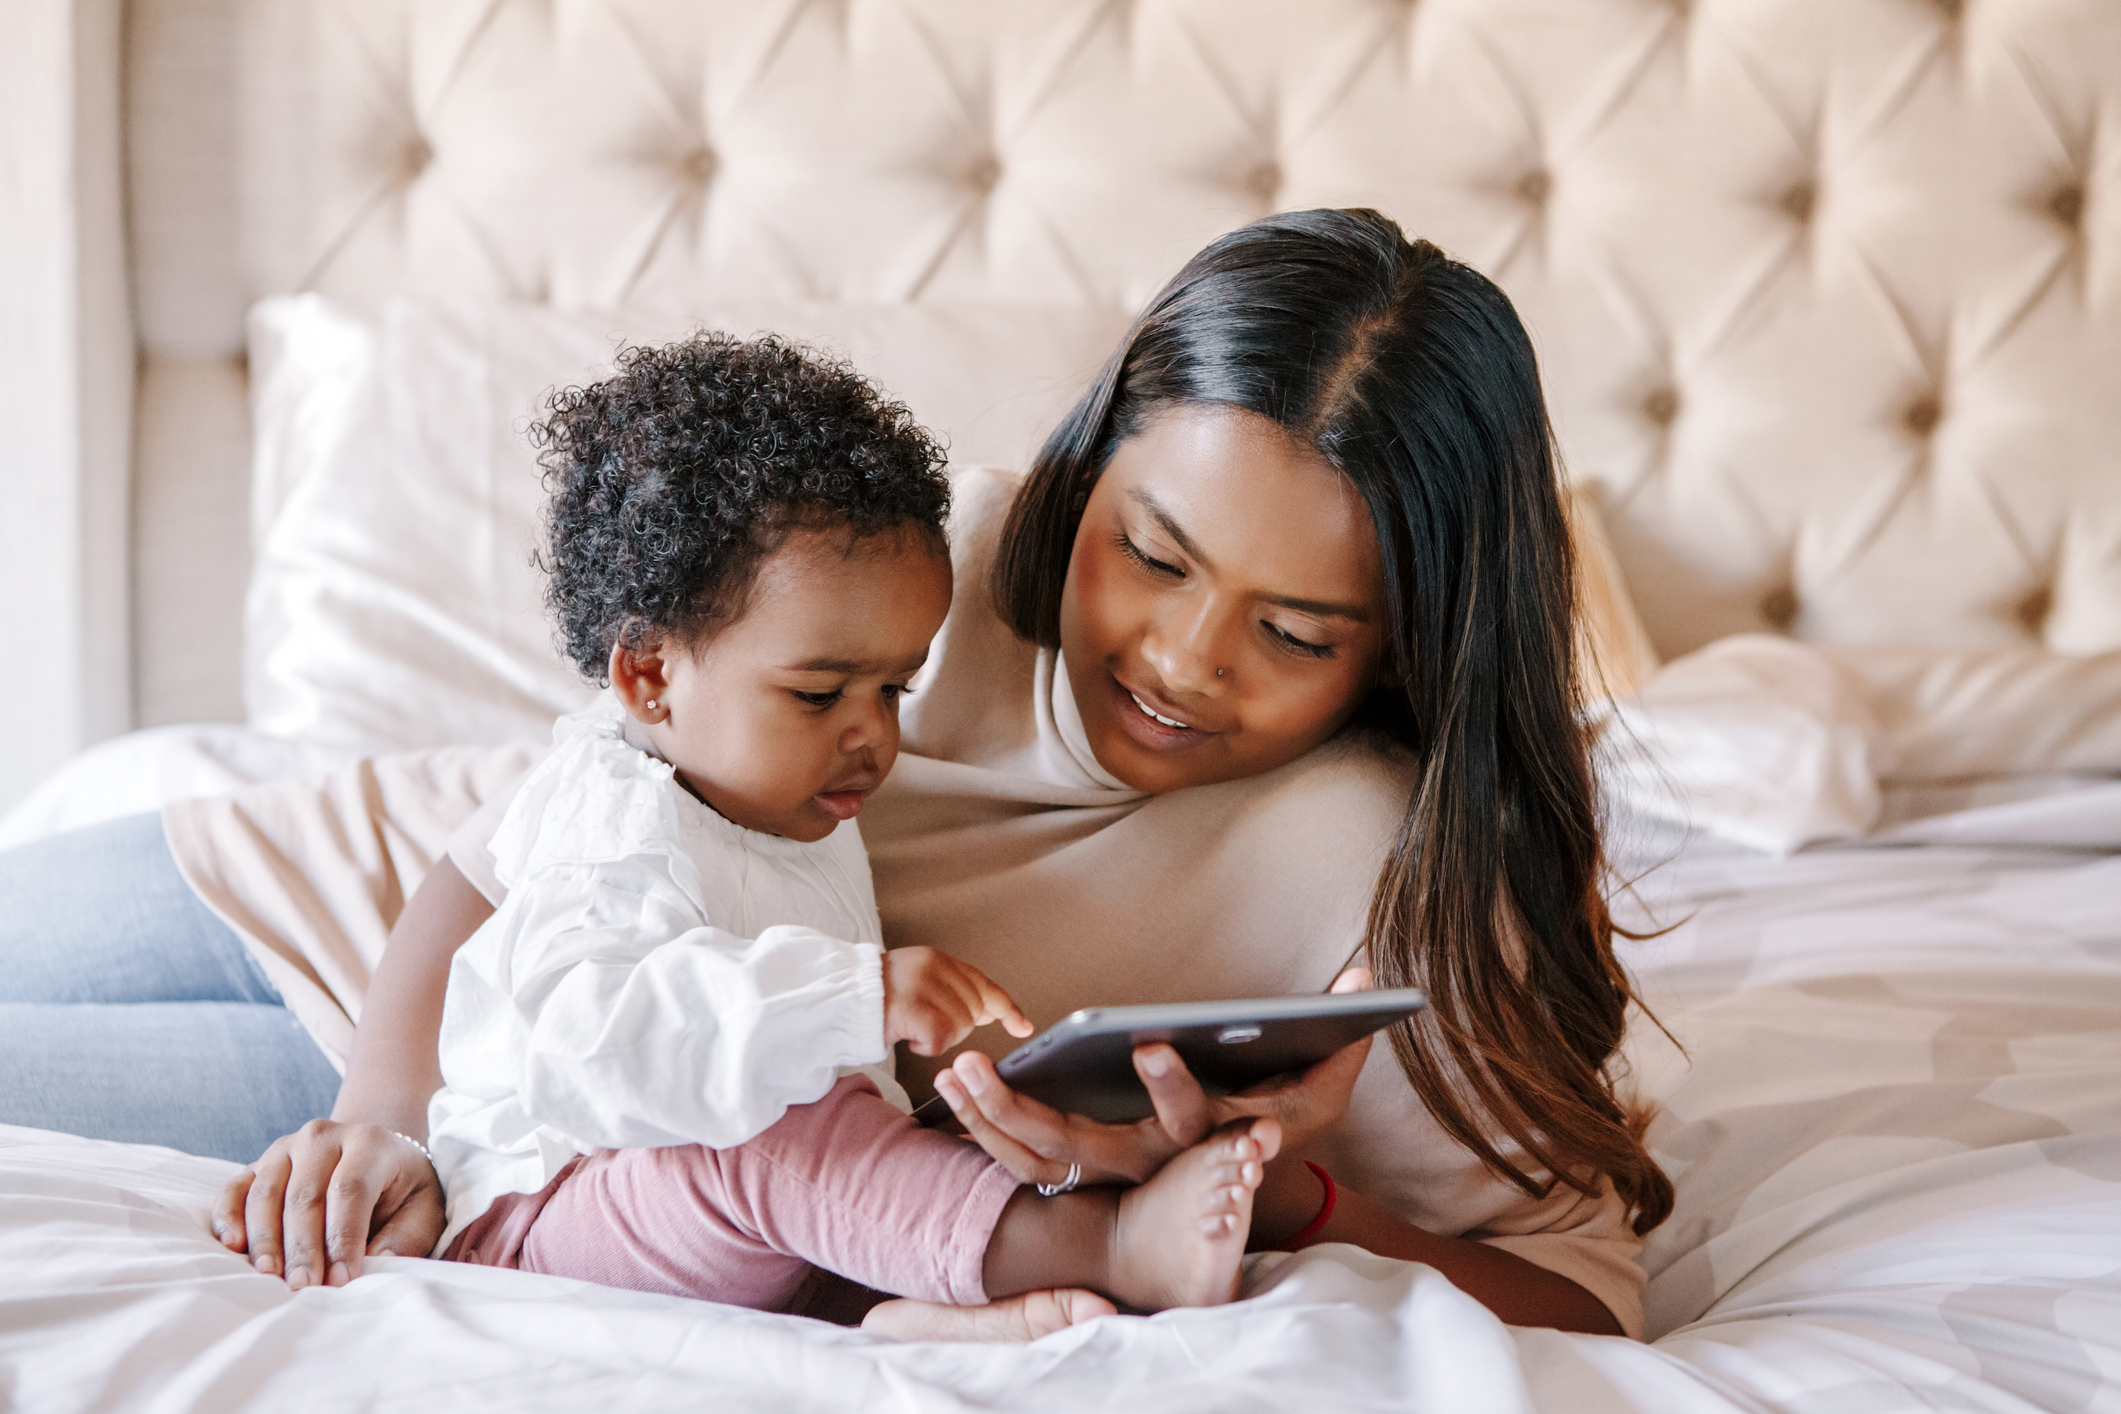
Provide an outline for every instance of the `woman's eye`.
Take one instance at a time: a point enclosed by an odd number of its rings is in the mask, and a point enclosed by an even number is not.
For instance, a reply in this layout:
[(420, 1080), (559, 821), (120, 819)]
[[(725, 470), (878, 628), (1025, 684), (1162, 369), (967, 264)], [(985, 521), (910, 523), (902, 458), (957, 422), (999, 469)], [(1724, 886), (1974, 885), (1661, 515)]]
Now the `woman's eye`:
[(838, 690), (822, 692), (808, 692), (797, 690), (792, 693), (797, 699), (813, 707), (824, 708), (832, 706), (841, 699), (842, 693)]
[(1336, 652), (1334, 645), (1317, 643), (1298, 638), (1271, 622), (1262, 621), (1271, 638), (1287, 650), (1314, 658), (1325, 659), (1334, 657)]
[(1116, 538), (1117, 546), (1125, 556), (1152, 573), (1174, 578), (1183, 576), (1183, 572), (1179, 567), (1151, 557), (1132, 541), (1123, 530)]

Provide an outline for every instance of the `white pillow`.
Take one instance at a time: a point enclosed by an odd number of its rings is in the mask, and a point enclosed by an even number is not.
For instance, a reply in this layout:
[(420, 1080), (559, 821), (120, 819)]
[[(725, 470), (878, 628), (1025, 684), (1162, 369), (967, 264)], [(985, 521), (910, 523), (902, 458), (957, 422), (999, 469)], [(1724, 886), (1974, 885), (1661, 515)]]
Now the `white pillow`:
[(2073, 657), (2037, 647), (1983, 650), (1834, 646), (1821, 651), (1864, 683), (1892, 751), (1894, 782), (1920, 783), (2048, 773), (2121, 774), (2121, 650)]
[(367, 314), (307, 294), (264, 301), (251, 312), (250, 334), (255, 446), (252, 576), (245, 609), (244, 695), (250, 725), (278, 736), (369, 752), (543, 734), (554, 715), (580, 705), (591, 690), (556, 653), (531, 556), (543, 490), (525, 430), (553, 388), (600, 377), (621, 342), (663, 342), (705, 325), (745, 336), (768, 329), (845, 355), (949, 442), (954, 463), (1020, 466), (1121, 340), (1129, 320), (1118, 312), (1061, 308), (729, 304), (696, 311), (588, 314), (480, 302), (393, 300)]
[(1816, 648), (1771, 635), (1735, 635), (1667, 663), (1636, 695), (1593, 710), (1601, 726), (1598, 769), (1606, 791), (1641, 814), (1688, 826), (1748, 847), (1783, 856), (1809, 844), (1862, 838), (1878, 822), (1881, 806), (1879, 778), (1891, 768), (1890, 749), (1864, 683)]
[(1634, 696), (1593, 710), (1601, 724), (1600, 772), (1608, 792), (1642, 814), (1687, 825), (1749, 847), (1783, 855), (1810, 844), (1861, 839), (1883, 822), (1895, 826), (1892, 839), (1916, 838), (1902, 823), (1915, 814), (1982, 807), (2069, 791), (2090, 779), (2121, 772), (2121, 651), (2073, 658), (2043, 649), (1965, 650), (1928, 647), (1816, 647), (1768, 635), (1728, 636), (1662, 667)]

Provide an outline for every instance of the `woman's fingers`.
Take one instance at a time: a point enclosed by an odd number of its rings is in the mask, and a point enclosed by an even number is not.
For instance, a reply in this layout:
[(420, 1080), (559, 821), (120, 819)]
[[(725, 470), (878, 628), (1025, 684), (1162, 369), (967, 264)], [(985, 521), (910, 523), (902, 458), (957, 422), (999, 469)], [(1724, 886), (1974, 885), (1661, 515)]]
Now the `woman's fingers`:
[(1374, 1037), (1364, 1037), (1330, 1056), (1299, 1075), (1281, 1078), (1214, 1103), (1219, 1122), (1238, 1116), (1269, 1116), (1281, 1122), (1289, 1146), (1300, 1146), (1344, 1115), (1357, 1079), (1367, 1059)]
[(390, 1254), (425, 1258), (432, 1252), (446, 1225), (445, 1209), (439, 1184), (430, 1178), (418, 1183), (398, 1201), (395, 1209), (389, 1208), (390, 1196), (388, 1192), (378, 1211), (386, 1214), (381, 1225), (366, 1244), (368, 1255)]
[(1373, 975), (1370, 968), (1357, 966), (1346, 969), (1337, 977), (1329, 989), (1331, 994), (1340, 994), (1365, 990), (1369, 990), (1373, 984)]
[(993, 1124), (979, 1108), (954, 1072), (945, 1070), (935, 1077), (936, 1088), (964, 1126), (969, 1137), (1021, 1182), (1054, 1184), (1065, 1180), (1068, 1165), (1039, 1154)]
[(296, 1134), (280, 1217), (285, 1278), (292, 1289), (325, 1283), (330, 1272), (324, 1243), (327, 1195), (342, 1154), (336, 1126), (327, 1121), (312, 1120)]
[(381, 1185), (388, 1181), (388, 1163), (373, 1137), (357, 1129), (349, 1137), (325, 1189), (324, 1222), (324, 1282), (338, 1287), (359, 1276)]
[(276, 1141), (252, 1167), (223, 1187), (214, 1218), (215, 1234), (233, 1250), (249, 1250), (256, 1271), (284, 1276), (290, 1287), (345, 1284), (361, 1275), (364, 1256), (377, 1251), (426, 1256), (445, 1227), (440, 1185), (426, 1160), (380, 1127), (313, 1120), (295, 1134)]
[(280, 1275), (284, 1269), (282, 1247), (282, 1205), (290, 1168), (285, 1139), (274, 1143), (252, 1167), (253, 1177), (245, 1196), (244, 1215), (248, 1249), (255, 1270), (268, 1275)]
[(248, 1246), (244, 1210), (249, 1191), (257, 1176), (252, 1169), (247, 1168), (223, 1185), (218, 1196), (212, 1220), (212, 1229), (219, 1240), (233, 1252), (244, 1253)]
[(1191, 1148), (1205, 1138), (1215, 1123), (1207, 1096), (1174, 1048), (1167, 1045), (1139, 1046), (1133, 1054), (1134, 1066), (1155, 1107), (1157, 1121), (1178, 1151)]
[(961, 1053), (953, 1064), (954, 1075), (964, 1089), (969, 1107), (995, 1129), (1046, 1162), (1046, 1175), (1039, 1182), (1063, 1181), (1069, 1164), (1080, 1164), (1084, 1182), (1122, 1181), (1141, 1182), (1154, 1174), (1178, 1149), (1154, 1120), (1132, 1125), (1110, 1125), (1063, 1113), (1016, 1093), (1000, 1078), (991, 1059), (975, 1050)]

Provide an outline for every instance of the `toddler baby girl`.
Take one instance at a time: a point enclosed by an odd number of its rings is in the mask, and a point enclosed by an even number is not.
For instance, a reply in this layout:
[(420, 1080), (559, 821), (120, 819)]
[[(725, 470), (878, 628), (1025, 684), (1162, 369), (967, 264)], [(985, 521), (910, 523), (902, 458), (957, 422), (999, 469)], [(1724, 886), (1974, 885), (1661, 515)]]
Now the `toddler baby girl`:
[(888, 1066), (894, 1042), (934, 1056), (992, 1021), (1021, 1036), (1032, 1030), (1009, 996), (972, 966), (922, 947), (885, 952), (856, 816), (894, 764), (898, 705), (943, 621), (951, 596), (941, 455), (929, 437), (853, 372), (777, 342), (705, 335), (665, 348), (627, 350), (611, 380), (559, 394), (537, 437), (551, 495), (543, 564), (564, 650), (611, 695), (557, 725), (555, 750), (521, 785), (491, 846), (507, 899), (453, 960), (439, 1051), (446, 1086), (432, 1099), (430, 1144), (449, 1199), (444, 1256), (775, 1310), (795, 1301), (814, 1264), (886, 1292), (967, 1306), (1031, 1290), (1085, 1287), (1141, 1310), (1233, 1297), (1255, 1192), (1280, 1133), (1267, 1119), (1216, 1133), (1138, 1188), (1037, 1195), (971, 1142), (915, 1126)]

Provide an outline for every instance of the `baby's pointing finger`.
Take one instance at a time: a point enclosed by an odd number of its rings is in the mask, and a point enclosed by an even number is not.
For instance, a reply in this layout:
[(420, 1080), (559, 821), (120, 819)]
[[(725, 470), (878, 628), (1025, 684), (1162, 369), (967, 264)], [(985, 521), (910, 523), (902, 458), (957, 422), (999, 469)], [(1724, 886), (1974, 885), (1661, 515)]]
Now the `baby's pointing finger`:
[(980, 1025), (999, 1021), (1010, 1034), (1020, 1037), (1029, 1037), (1035, 1029), (1008, 993), (988, 979), (981, 977)]

